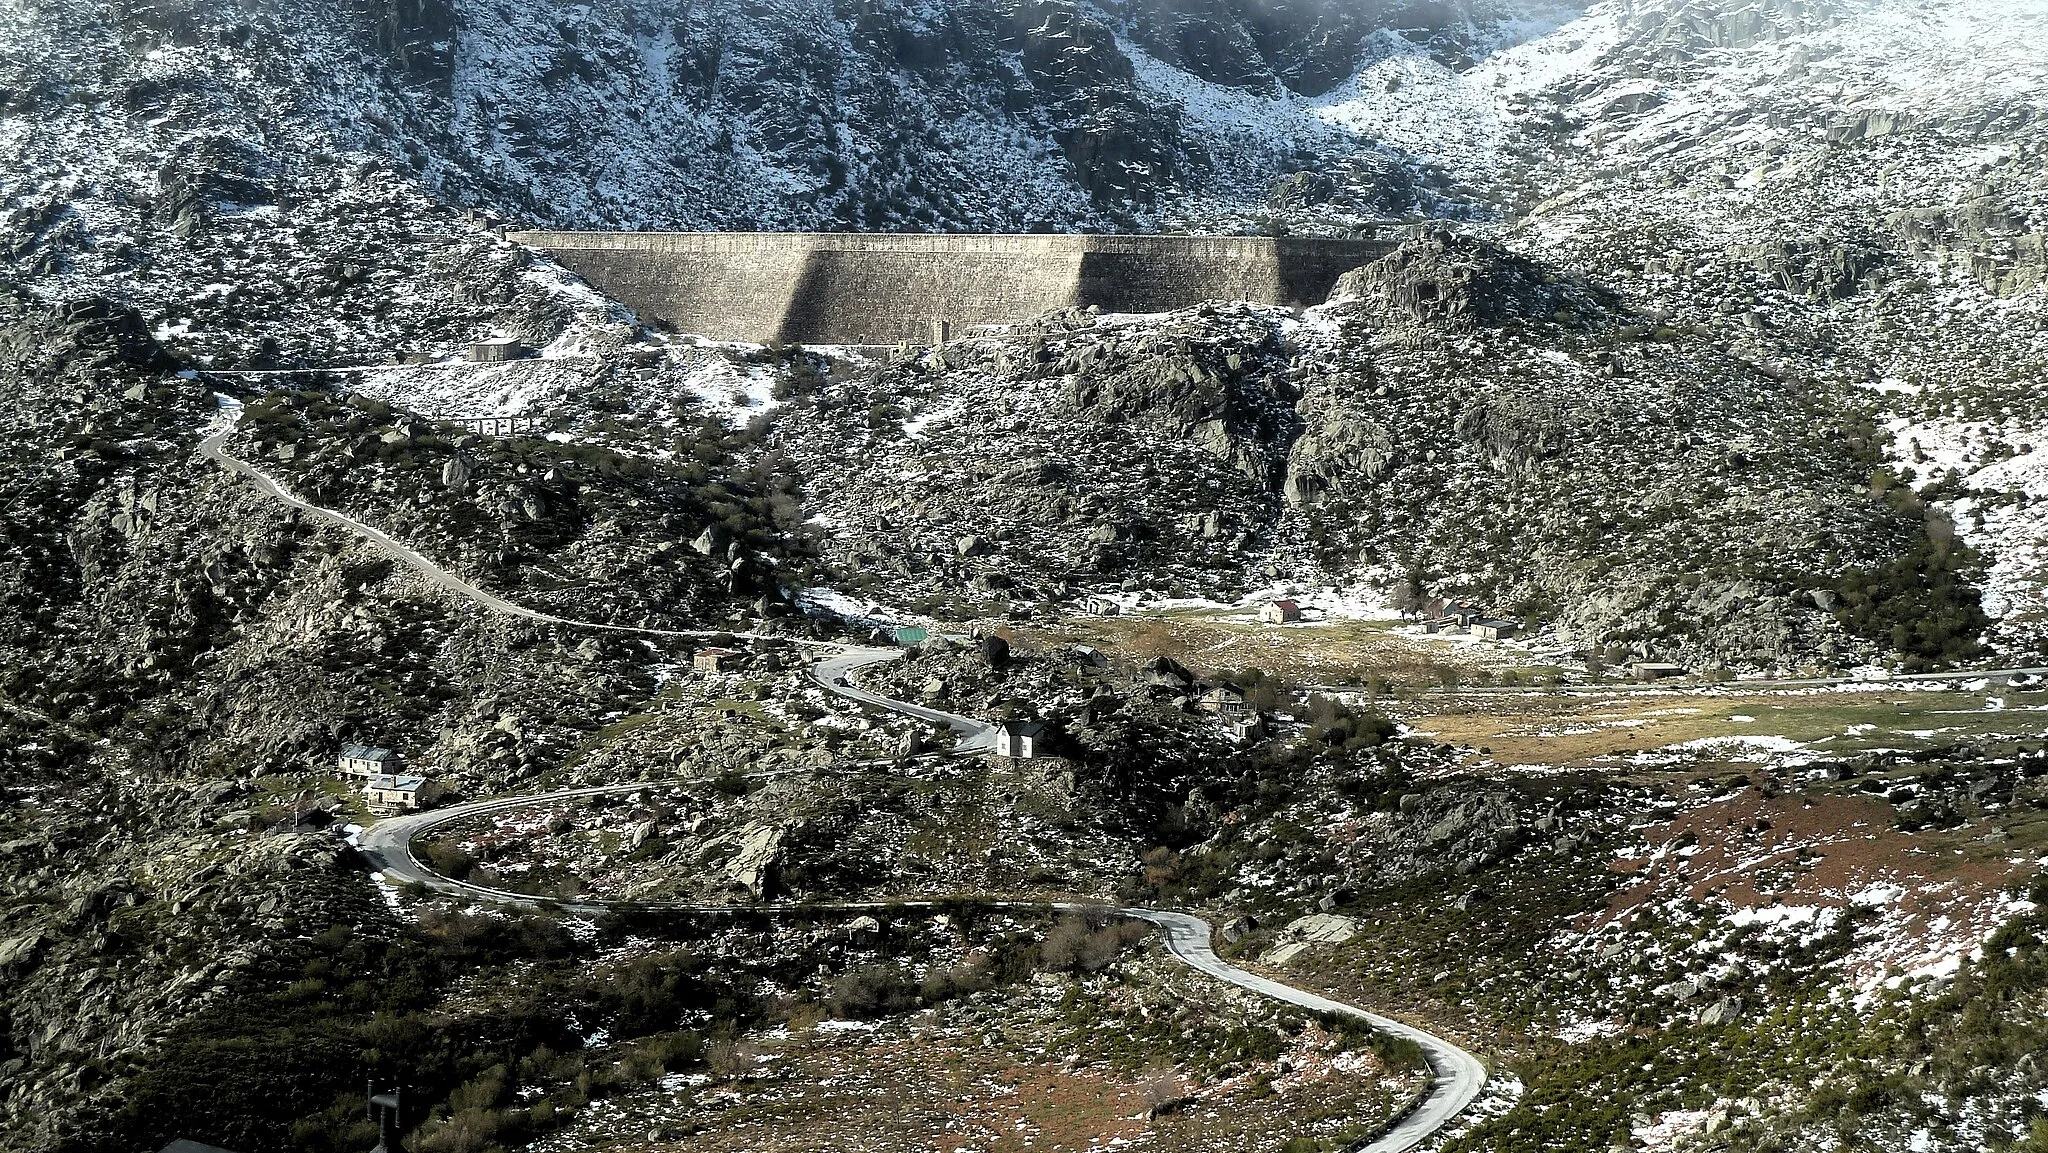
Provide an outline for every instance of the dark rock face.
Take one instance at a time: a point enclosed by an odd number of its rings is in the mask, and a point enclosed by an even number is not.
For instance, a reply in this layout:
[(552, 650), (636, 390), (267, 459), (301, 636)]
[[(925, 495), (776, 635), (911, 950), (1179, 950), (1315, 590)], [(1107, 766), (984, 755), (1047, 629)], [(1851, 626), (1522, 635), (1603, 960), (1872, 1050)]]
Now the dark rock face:
[(1602, 308), (1599, 295), (1561, 283), (1557, 276), (1490, 243), (1448, 233), (1439, 233), (1407, 242), (1385, 258), (1341, 277), (1332, 296), (1358, 298), (1358, 309), (1383, 325), (1414, 325), (1459, 330), (1496, 326), (1514, 320), (1570, 318)]
[(454, 57), (454, 42), (458, 19), (453, 0), (352, 0), (352, 5), (369, 24), (372, 41), (380, 55), (391, 61), (401, 72), (415, 78), (445, 81), (451, 73)]
[(256, 206), (270, 203), (273, 198), (261, 178), (267, 162), (247, 144), (229, 139), (208, 136), (185, 147), (159, 167), (158, 181), (163, 193), (154, 207), (157, 218), (179, 236), (188, 236), (207, 225), (208, 220), (224, 206)]
[(66, 349), (59, 357), (74, 358), (91, 369), (113, 365), (165, 372), (172, 363), (150, 334), (139, 312), (130, 307), (99, 298), (72, 301), (57, 311), (56, 347)]
[(1349, 76), (1366, 56), (1369, 38), (1382, 29), (1443, 49), (1444, 56), (1453, 59), (1485, 7), (1462, 0), (1407, 3), (1353, 3), (1342, 0), (1121, 0), (1110, 7), (1137, 43), (1149, 53), (1211, 83), (1268, 91), (1287, 90), (1306, 95), (1325, 93)]
[(1053, 4), (1028, 4), (1018, 9), (1014, 23), (1026, 79), (1039, 91), (1054, 127), (1053, 134), (1080, 184), (1097, 204), (1124, 202), (1150, 203), (1159, 188), (1176, 175), (1177, 118), (1171, 108), (1148, 108), (1135, 88), (1135, 70), (1117, 46), (1112, 30), (1084, 18), (1077, 10)]
[(1212, 83), (1248, 88), (1269, 89), (1275, 84), (1276, 75), (1250, 30), (1221, 4), (1193, 5), (1170, 5), (1153, 2), (1133, 5), (1132, 29), (1141, 44), (1156, 57), (1174, 62), (1196, 76)]

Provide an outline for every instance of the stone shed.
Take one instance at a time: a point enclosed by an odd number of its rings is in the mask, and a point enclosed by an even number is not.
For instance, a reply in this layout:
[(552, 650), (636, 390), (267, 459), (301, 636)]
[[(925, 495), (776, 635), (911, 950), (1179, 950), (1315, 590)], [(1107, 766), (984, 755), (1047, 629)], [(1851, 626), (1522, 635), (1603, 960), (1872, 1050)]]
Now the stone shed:
[(733, 649), (718, 647), (710, 647), (696, 651), (692, 659), (692, 666), (695, 671), (702, 673), (721, 673), (736, 668), (743, 654)]
[(523, 358), (527, 351), (518, 340), (511, 338), (492, 338), (471, 343), (466, 350), (466, 360), (475, 363), (503, 363)]

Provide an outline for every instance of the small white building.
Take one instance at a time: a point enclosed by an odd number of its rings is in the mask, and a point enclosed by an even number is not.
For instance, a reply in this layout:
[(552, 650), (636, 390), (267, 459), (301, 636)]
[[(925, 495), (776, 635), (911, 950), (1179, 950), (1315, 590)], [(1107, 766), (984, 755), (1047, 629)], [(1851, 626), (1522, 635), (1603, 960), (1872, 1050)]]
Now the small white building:
[(999, 725), (996, 732), (996, 754), (1001, 756), (1019, 759), (1031, 759), (1040, 755), (1040, 747), (1047, 729), (1041, 722), (1012, 720)]
[(1259, 617), (1261, 621), (1272, 624), (1291, 623), (1301, 620), (1301, 607), (1298, 602), (1288, 599), (1272, 601), (1260, 610)]
[(1087, 613), (1098, 616), (1118, 616), (1121, 612), (1121, 605), (1114, 599), (1099, 596), (1087, 599), (1083, 606)]
[(384, 774), (370, 777), (364, 785), (365, 796), (371, 808), (381, 811), (415, 811), (429, 807), (442, 791), (435, 783), (422, 776), (414, 775)]
[(344, 776), (369, 777), (396, 773), (402, 761), (392, 750), (364, 745), (345, 745), (341, 751), (338, 762), (338, 769)]

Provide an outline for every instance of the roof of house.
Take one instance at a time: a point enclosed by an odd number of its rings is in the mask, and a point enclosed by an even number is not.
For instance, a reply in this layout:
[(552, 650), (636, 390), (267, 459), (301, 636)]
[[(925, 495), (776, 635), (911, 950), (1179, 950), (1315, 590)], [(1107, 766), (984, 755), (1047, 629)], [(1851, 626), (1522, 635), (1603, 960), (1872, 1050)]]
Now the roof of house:
[(1241, 699), (1246, 695), (1242, 689), (1234, 685), (1225, 683), (1213, 687), (1205, 691), (1202, 695), (1206, 698), (1214, 698), (1229, 697)]
[(1290, 610), (1298, 610), (1300, 606), (1297, 601), (1289, 599), (1283, 599), (1272, 602), (1272, 607), (1285, 611)]
[(740, 655), (737, 650), (719, 647), (711, 647), (698, 650), (694, 655), (699, 658), (709, 656), (736, 656)]
[(515, 346), (520, 343), (518, 339), (509, 337), (491, 337), (471, 342), (479, 346)]
[(1036, 736), (1042, 734), (1046, 727), (1042, 722), (1021, 720), (1010, 720), (1003, 723), (999, 726), (1000, 730), (1013, 736)]
[(163, 1148), (160, 1153), (230, 1153), (219, 1147), (185, 1139), (174, 1139)]
[(352, 744), (343, 746), (340, 756), (346, 759), (381, 761), (390, 760), (393, 756), (392, 750), (376, 747)]
[(1480, 627), (1519, 627), (1519, 622), (1498, 618), (1488, 617), (1475, 622)]
[(405, 792), (418, 791), (426, 782), (426, 777), (415, 775), (386, 775), (372, 776), (367, 783), (368, 788)]

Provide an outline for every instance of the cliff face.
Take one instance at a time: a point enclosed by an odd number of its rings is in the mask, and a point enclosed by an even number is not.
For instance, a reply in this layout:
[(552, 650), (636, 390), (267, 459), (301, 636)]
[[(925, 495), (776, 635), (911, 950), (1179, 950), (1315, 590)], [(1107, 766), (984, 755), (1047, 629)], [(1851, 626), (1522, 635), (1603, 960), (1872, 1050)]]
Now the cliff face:
[(455, 0), (351, 0), (349, 6), (369, 25), (371, 40), (377, 51), (405, 75), (426, 82), (445, 81), (452, 72), (455, 39), (460, 19)]
[(1149, 55), (1173, 64), (1211, 84), (1321, 96), (1352, 75), (1368, 51), (1368, 41), (1384, 30), (1424, 45), (1446, 62), (1462, 61), (1485, 25), (1500, 16), (1499, 6), (1470, 0), (1356, 3), (1343, 0), (1109, 0), (1103, 6), (1109, 16)]

